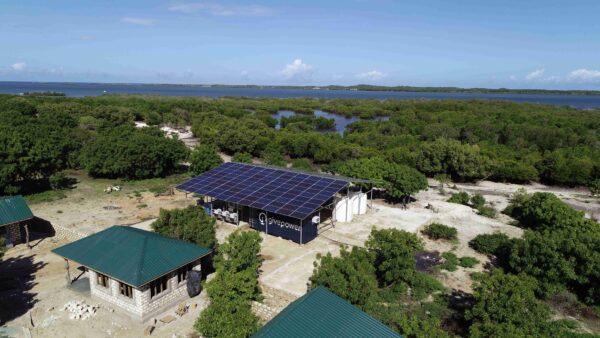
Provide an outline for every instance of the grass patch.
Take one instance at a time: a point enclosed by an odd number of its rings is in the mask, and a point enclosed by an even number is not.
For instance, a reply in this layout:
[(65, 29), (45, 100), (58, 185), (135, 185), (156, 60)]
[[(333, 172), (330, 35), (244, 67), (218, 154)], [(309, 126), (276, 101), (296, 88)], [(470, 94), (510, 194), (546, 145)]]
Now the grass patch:
[(495, 218), (497, 213), (496, 211), (493, 207), (487, 206), (481, 206), (477, 209), (479, 215), (490, 218)]
[(139, 205), (138, 203), (137, 208), (140, 209), (148, 207), (148, 205), (144, 203), (140, 204)]
[(446, 270), (452, 272), (457, 270), (457, 267), (459, 263), (459, 259), (458, 258), (454, 253), (450, 252), (445, 252), (441, 255), (444, 259), (444, 261), (440, 266), (441, 269)]
[(25, 196), (26, 201), (30, 204), (44, 203), (56, 201), (67, 197), (65, 190), (49, 190), (42, 192), (33, 194)]
[(479, 260), (474, 257), (466, 256), (462, 257), (460, 257), (459, 262), (458, 264), (462, 267), (467, 268), (472, 268), (478, 264), (479, 264)]

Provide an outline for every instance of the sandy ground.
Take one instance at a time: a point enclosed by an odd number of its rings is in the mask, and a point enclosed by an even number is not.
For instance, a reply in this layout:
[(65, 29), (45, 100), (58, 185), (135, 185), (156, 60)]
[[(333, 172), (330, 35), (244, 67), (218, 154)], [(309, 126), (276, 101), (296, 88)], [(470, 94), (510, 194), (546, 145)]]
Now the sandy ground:
[[(522, 230), (508, 224), (512, 219), (500, 214), (495, 220), (480, 216), (469, 207), (445, 202), (454, 190), (446, 188), (447, 194), (441, 194), (435, 182), (431, 180), (432, 187), (416, 196), (417, 201), (409, 205), (406, 209), (377, 200), (367, 214), (355, 217), (350, 223), (336, 223), (335, 227), (330, 226), (313, 241), (303, 245), (263, 234), (262, 254), (264, 262), (261, 268), (260, 279), (265, 297), (264, 303), (279, 310), (307, 291), (307, 285), (317, 253), (338, 255), (342, 245), (363, 246), (372, 228), (388, 228), (401, 229), (419, 234), (423, 227), (436, 221), (458, 228), (459, 241), (453, 243), (424, 239), (427, 250), (443, 252), (452, 250), (459, 256), (475, 256), (483, 263), (472, 269), (460, 268), (453, 273), (443, 271), (437, 276), (448, 288), (471, 291), (470, 272), (481, 270), (487, 258), (478, 254), (468, 247), (468, 241), (481, 233), (503, 232), (512, 237), (521, 236)], [(35, 267), (29, 291), (34, 304), (29, 314), (25, 312), (9, 322), (7, 326), (30, 328), (33, 337), (143, 337), (144, 325), (131, 320), (117, 309), (111, 313), (111, 306), (96, 299), (91, 299), (65, 287), (63, 260), (49, 251), (63, 243), (47, 238), (30, 251), (23, 244), (9, 250), (3, 260), (22, 260)], [(125, 187), (118, 194), (105, 194), (101, 191), (108, 181), (83, 183), (69, 193), (67, 198), (53, 202), (32, 205), (33, 212), (39, 217), (83, 233), (92, 233), (113, 225), (138, 223), (136, 227), (147, 229), (160, 208), (178, 208), (193, 204), (194, 200), (177, 191), (174, 195), (155, 197), (151, 192), (143, 192), (136, 198), (133, 188)], [(457, 188), (471, 192), (480, 192), (499, 212), (507, 205), (510, 195), (523, 186), (486, 182), (475, 185), (458, 184)], [(600, 203), (583, 190), (545, 187), (540, 185), (524, 186), (529, 191), (552, 191), (571, 204), (587, 211), (589, 215), (600, 214)], [(183, 336), (192, 331), (192, 326), (200, 311), (206, 304), (206, 294), (202, 294), (188, 303), (198, 303), (198, 308), (172, 323), (158, 326), (152, 336), (164, 337)], [(102, 303), (97, 316), (86, 321), (70, 320), (65, 312), (59, 311), (66, 302), (84, 298), (88, 304)], [(220, 242), (237, 229), (234, 225), (218, 222), (217, 237)], [(11, 275), (6, 263), (1, 263), (2, 276)], [(117, 205), (120, 209), (106, 210), (108, 205)], [(244, 231), (251, 231), (244, 225)]]
[[(144, 330), (149, 324), (144, 324), (132, 319), (124, 312), (115, 306), (96, 298), (91, 298), (89, 293), (82, 293), (66, 287), (64, 261), (49, 250), (67, 242), (54, 242), (50, 239), (46, 239), (30, 250), (24, 245), (20, 245), (10, 250), (3, 259), (8, 262), (12, 258), (27, 261), (32, 258), (32, 263), (39, 267), (34, 272), (35, 281), (27, 291), (31, 296), (34, 304), (30, 311), (11, 321), (7, 325), (11, 327), (23, 327), (28, 329), (32, 337), (140, 337), (144, 335)], [(200, 312), (207, 304), (207, 295), (203, 292), (185, 303), (191, 306), (189, 313), (168, 324), (158, 322), (152, 337), (186, 337), (192, 330), (193, 324)], [(61, 310), (67, 302), (81, 300), (90, 305), (101, 304), (95, 316), (85, 320), (69, 319), (69, 313)], [(3, 274), (12, 273), (6, 266), (2, 265), (0, 270)], [(78, 271), (73, 266), (70, 273), (73, 278), (78, 275)], [(175, 307), (163, 315), (174, 314)], [(197, 304), (194, 309), (192, 304)]]

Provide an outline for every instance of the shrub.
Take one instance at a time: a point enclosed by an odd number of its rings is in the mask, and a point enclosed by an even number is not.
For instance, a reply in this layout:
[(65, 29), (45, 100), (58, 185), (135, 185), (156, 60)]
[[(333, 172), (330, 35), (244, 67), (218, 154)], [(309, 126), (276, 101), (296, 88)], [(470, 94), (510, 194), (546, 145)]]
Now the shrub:
[(444, 261), (440, 266), (440, 268), (448, 271), (452, 272), (457, 270), (457, 265), (459, 264), (459, 260), (457, 256), (454, 253), (450, 252), (445, 252), (441, 254), (444, 259)]
[(292, 160), (292, 166), (295, 170), (296, 169), (307, 171), (312, 171), (313, 169), (312, 165), (309, 159), (305, 158), (300, 158)]
[(485, 198), (482, 195), (478, 194), (474, 194), (470, 199), (470, 200), (472, 207), (478, 209), (484, 206), (486, 202)]
[(442, 239), (448, 240), (452, 240), (457, 238), (457, 229), (455, 228), (444, 225), (442, 224), (434, 223), (427, 226), (422, 232), (431, 239), (435, 240)]
[(501, 251), (505, 251), (509, 248), (511, 243), (511, 239), (505, 234), (501, 233), (495, 233), (491, 234), (481, 234), (477, 236), (469, 242), (469, 246), (479, 253), (498, 256)]
[(589, 187), (592, 196), (599, 196), (600, 194), (600, 178), (590, 182)]
[(239, 153), (235, 153), (232, 158), (232, 162), (247, 163), (252, 163), (252, 156), (250, 155), (251, 154), (238, 152)]
[(495, 218), (497, 213), (495, 209), (493, 207), (489, 206), (482, 206), (478, 208), (477, 207), (478, 213), (479, 215), (490, 218)]
[(447, 201), (447, 202), (465, 205), (469, 205), (470, 197), (468, 193), (464, 192), (460, 192), (458, 193), (454, 193)]
[(54, 190), (58, 190), (66, 188), (69, 186), (69, 180), (63, 172), (59, 172), (54, 174), (49, 177), (49, 181), (50, 187)]
[(479, 260), (473, 257), (467, 256), (463, 256), (465, 257), (460, 257), (459, 264), (461, 267), (470, 268), (471, 268), (479, 264)]

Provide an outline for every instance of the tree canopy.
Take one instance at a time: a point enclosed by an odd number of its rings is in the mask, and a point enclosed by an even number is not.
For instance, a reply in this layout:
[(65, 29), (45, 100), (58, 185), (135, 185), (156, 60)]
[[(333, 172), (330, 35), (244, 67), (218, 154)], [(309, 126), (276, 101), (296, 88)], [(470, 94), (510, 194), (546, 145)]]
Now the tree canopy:
[(222, 159), (219, 155), (214, 147), (210, 145), (199, 145), (190, 153), (190, 171), (195, 175), (199, 175), (218, 166), (223, 163)]
[(105, 177), (122, 177), (132, 179), (137, 179), (157, 177), (161, 177), (173, 172), (177, 167), (187, 156), (188, 152), (186, 147), (180, 140), (167, 138), (162, 131), (156, 128), (136, 128), (126, 125), (100, 130), (96, 138), (92, 140), (83, 148), (81, 162), (92, 176)]
[(207, 214), (202, 207), (196, 206), (188, 206), (187, 208), (170, 210), (160, 209), (159, 216), (157, 220), (153, 222), (151, 226), (154, 231), (164, 235), (194, 243), (209, 248), (215, 248), (217, 243), (216, 238), (216, 232), (215, 219)]

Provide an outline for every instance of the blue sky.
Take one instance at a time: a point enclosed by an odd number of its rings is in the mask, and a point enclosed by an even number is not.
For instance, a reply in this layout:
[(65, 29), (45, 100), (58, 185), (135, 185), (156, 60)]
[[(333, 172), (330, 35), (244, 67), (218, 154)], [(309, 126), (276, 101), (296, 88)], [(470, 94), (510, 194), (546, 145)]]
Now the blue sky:
[(600, 1), (509, 0), (499, 1), (445, 0), (395, 1), (390, 0), (302, 1), (152, 1), (60, 1), (0, 0), (0, 80), (174, 83), (275, 84), (367, 84), (433, 86), (600, 89)]

